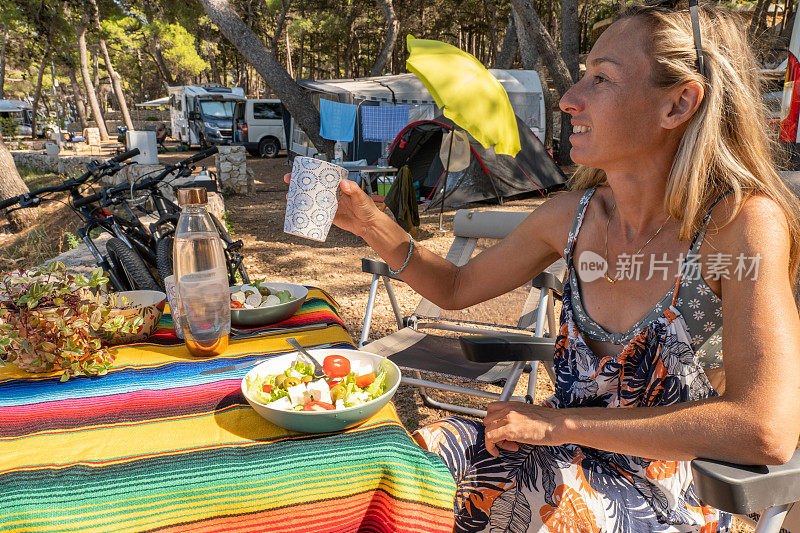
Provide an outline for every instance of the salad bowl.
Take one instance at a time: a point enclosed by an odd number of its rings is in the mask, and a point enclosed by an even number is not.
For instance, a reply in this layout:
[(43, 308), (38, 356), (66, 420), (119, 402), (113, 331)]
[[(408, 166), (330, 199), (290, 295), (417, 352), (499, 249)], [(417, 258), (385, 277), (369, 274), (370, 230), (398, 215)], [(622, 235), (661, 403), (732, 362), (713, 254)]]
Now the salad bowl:
[(304, 433), (323, 433), (339, 431), (358, 425), (378, 412), (390, 401), (400, 384), (401, 374), (396, 364), (383, 356), (358, 350), (346, 349), (309, 349), (307, 350), (321, 365), (328, 355), (340, 355), (346, 357), (352, 364), (371, 369), (377, 374), (381, 370), (386, 372), (385, 390), (382, 394), (357, 405), (330, 410), (312, 411), (295, 411), (271, 407), (263, 402), (263, 398), (257, 398), (252, 388), (259, 386), (260, 379), (268, 375), (280, 374), (289, 368), (295, 361), (302, 360), (295, 351), (269, 359), (249, 371), (241, 383), (242, 394), (257, 413), (271, 423), (289, 430)]
[(231, 309), (231, 321), (234, 326), (243, 327), (256, 327), (268, 325), (282, 321), (290, 317), (300, 309), (308, 294), (308, 290), (305, 286), (288, 283), (272, 282), (263, 282), (272, 292), (288, 291), (294, 299), (287, 302), (250, 309), (243, 308)]

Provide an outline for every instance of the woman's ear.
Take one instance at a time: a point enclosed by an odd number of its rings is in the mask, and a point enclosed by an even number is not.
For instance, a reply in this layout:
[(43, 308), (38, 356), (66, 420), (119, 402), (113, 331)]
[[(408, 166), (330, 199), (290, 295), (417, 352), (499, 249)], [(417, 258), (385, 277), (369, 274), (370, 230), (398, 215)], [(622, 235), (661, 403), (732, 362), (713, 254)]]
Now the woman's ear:
[(694, 114), (700, 105), (704, 96), (704, 87), (698, 82), (689, 82), (673, 90), (671, 96), (671, 105), (663, 119), (661, 125), (666, 129), (674, 129), (686, 123)]

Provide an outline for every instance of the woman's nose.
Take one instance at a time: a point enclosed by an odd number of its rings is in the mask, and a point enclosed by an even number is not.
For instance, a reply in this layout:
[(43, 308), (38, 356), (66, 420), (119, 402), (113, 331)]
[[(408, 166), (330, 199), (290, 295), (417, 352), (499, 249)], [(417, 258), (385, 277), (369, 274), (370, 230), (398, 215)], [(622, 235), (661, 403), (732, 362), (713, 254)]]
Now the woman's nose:
[(571, 87), (566, 92), (559, 101), (559, 107), (563, 112), (575, 115), (583, 107), (578, 93), (578, 82)]

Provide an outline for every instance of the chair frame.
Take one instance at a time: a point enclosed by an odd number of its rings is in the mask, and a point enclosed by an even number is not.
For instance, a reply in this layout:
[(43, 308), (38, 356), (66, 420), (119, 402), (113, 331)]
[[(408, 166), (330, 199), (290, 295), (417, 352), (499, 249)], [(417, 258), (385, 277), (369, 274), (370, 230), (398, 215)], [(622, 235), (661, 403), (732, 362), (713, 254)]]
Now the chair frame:
[[(542, 338), (545, 334), (545, 326), (550, 337), (555, 338), (556, 326), (554, 307), (554, 298), (561, 293), (563, 285), (559, 277), (563, 277), (563, 261), (559, 261), (531, 281), (531, 289), (526, 300), (523, 313), (516, 327), (500, 326), (463, 321), (450, 321), (440, 318), (441, 308), (423, 298), (411, 316), (404, 317), (397, 300), (391, 280), (403, 281), (397, 276), (390, 273), (387, 264), (364, 257), (362, 261), (362, 272), (373, 274), (358, 347), (368, 349), (369, 335), (379, 283), (383, 281), (399, 330), (407, 327), (415, 331), (427, 329), (473, 334), (494, 335), (500, 333), (499, 327), (530, 337), (530, 328), (534, 326), (533, 336)], [(460, 210), (455, 214), (454, 225), (455, 238), (446, 258), (458, 266), (464, 265), (471, 257), (480, 238), (502, 239), (528, 216), (530, 212), (515, 212)], [(502, 392), (496, 393), (422, 379), (420, 371), (414, 371), (414, 377), (402, 376), (402, 384), (418, 387), (424, 403), (430, 407), (481, 417), (485, 416), (487, 411), (436, 400), (429, 395), (427, 388), (464, 394), (499, 401), (519, 400), (524, 401), (523, 397), (512, 396), (525, 368), (526, 361), (515, 362), (494, 367), (491, 371), (501, 373), (506, 380)], [(527, 392), (530, 397), (534, 396), (539, 360), (532, 360)], [(537, 296), (534, 287), (539, 289)]]

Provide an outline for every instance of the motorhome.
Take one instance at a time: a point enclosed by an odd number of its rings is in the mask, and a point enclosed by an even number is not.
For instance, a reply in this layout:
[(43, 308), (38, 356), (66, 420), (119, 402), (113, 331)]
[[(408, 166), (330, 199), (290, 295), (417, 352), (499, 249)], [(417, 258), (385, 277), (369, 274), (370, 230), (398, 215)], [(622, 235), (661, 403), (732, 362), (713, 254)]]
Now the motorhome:
[(249, 99), (244, 102), (237, 102), (234, 111), (234, 144), (242, 144), (251, 155), (256, 155), (266, 158), (272, 158), (278, 155), (279, 150), (286, 149), (286, 138), (284, 126), (284, 108), (279, 99)]
[(232, 140), (233, 113), (235, 104), (246, 100), (243, 89), (238, 87), (230, 88), (215, 84), (205, 84), (198, 86), (177, 86), (168, 88), (172, 137), (189, 146), (198, 145), (202, 148), (212, 145), (230, 144)]
[[(32, 123), (33, 113), (31, 104), (20, 100), (6, 99), (0, 99), (0, 121), (2, 121), (3, 135), (13, 135), (30, 136), (32, 132)], [(45, 117), (39, 114), (36, 128), (38, 137), (51, 137), (54, 132), (58, 131), (57, 125)]]

